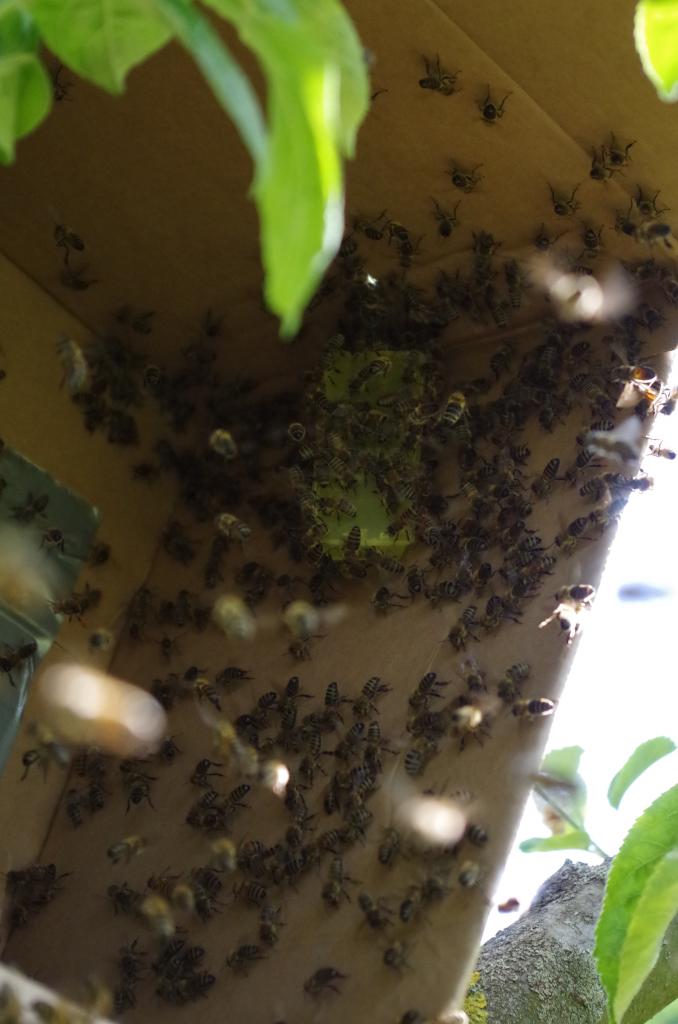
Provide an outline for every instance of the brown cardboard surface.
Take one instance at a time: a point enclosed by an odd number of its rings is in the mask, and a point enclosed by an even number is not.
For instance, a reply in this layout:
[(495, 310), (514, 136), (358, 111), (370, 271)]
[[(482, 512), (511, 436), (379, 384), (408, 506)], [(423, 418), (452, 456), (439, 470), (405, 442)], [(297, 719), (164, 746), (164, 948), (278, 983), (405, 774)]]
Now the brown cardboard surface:
[[(0, 329), (3, 365), (8, 376), (2, 383), (0, 430), (3, 440), (98, 508), (102, 522), (96, 538), (108, 541), (112, 550), (110, 561), (102, 567), (87, 567), (81, 578), (104, 592), (93, 628), (102, 624), (116, 631), (128, 599), (146, 576), (157, 542), (158, 530), (167, 518), (171, 493), (162, 484), (154, 490), (151, 501), (143, 488), (131, 481), (130, 465), (141, 458), (139, 450), (114, 450), (102, 439), (84, 433), (80, 414), (64, 390), (59, 389), (61, 371), (55, 349), (56, 338), (63, 332), (83, 342), (89, 337), (85, 327), (2, 256), (0, 260), (0, 287), (3, 297), (0, 312)], [(21, 733), (0, 784), (0, 852), (4, 866), (13, 866), (37, 859), (66, 776), (58, 770), (51, 771), (44, 780), (38, 768), (21, 784), (21, 755), (31, 742)], [(88, 632), (76, 621), (64, 624), (58, 636), (59, 647), (54, 647), (38, 673), (54, 662), (77, 659), (94, 660), (87, 650)], [(39, 700), (33, 684), (23, 721), (31, 723), (39, 712)], [(98, 655), (98, 663), (105, 668), (107, 655)]]
[[(548, 184), (568, 192), (579, 182), (582, 208), (560, 244), (576, 258), (583, 222), (604, 226), (605, 243), (616, 256), (642, 258), (649, 252), (613, 231), (615, 211), (626, 210), (637, 169), (649, 187), (654, 155), (663, 144), (668, 120), (648, 84), (631, 87), (630, 25), (617, 21), (615, 4), (555, 12), (532, 3), (493, 12), (460, 2), (452, 13), (443, 4), (379, 2), (349, 5), (365, 43), (374, 54), (373, 89), (382, 89), (361, 131), (357, 159), (348, 170), (348, 220), (384, 210), (422, 240), (410, 279), (430, 287), (440, 267), (451, 273), (467, 261), (473, 231), (488, 230), (504, 242), (501, 255), (527, 252), (541, 223), (553, 232), (566, 226), (550, 209)], [(308, 316), (310, 327), (292, 348), (278, 344), (275, 323), (259, 306), (260, 280), (255, 218), (245, 196), (249, 171), (244, 151), (185, 57), (172, 46), (133, 75), (126, 96), (114, 101), (80, 83), (36, 135), (21, 144), (17, 166), (0, 172), (0, 224), (5, 255), (93, 330), (122, 302), (157, 311), (157, 328), (141, 345), (154, 360), (171, 365), (206, 307), (226, 312), (222, 363), (276, 387), (294, 382), (335, 328), (336, 301), (329, 299)], [(526, 723), (500, 711), (485, 746), (449, 744), (416, 784), (469, 788), (477, 798), (471, 814), (490, 833), (479, 888), (455, 891), (425, 915), (424, 927), (393, 932), (410, 945), (407, 967), (395, 974), (380, 963), (386, 941), (361, 923), (355, 897), (334, 914), (319, 896), (328, 865), (271, 897), (285, 919), (279, 946), (244, 979), (230, 975), (223, 962), (235, 945), (256, 941), (257, 911), (226, 899), (223, 914), (208, 924), (184, 921), (218, 982), (207, 1000), (175, 1014), (211, 1023), (228, 1014), (257, 1023), (353, 1020), (391, 1023), (413, 1005), (432, 1015), (463, 996), (487, 904), (547, 738), (547, 722)], [(13, 935), (6, 955), (39, 980), (72, 991), (90, 970), (115, 981), (110, 962), (119, 944), (142, 934), (139, 924), (113, 912), (104, 894), (112, 881), (141, 888), (151, 873), (184, 871), (206, 860), (206, 841), (182, 821), (197, 791), (186, 781), (197, 759), (209, 755), (209, 736), (189, 702), (173, 713), (171, 727), (183, 752), (172, 767), (158, 767), (152, 793), (157, 809), (130, 809), (112, 770), (107, 809), (74, 831), (59, 808), (41, 857), (72, 873), (63, 892), (30, 927)], [(401, 762), (407, 745), (403, 708), (418, 679), (429, 669), (455, 681), (460, 659), (443, 640), (459, 606), (433, 611), (421, 602), (380, 619), (368, 604), (375, 583), (346, 585), (347, 618), (313, 646), (313, 660), (297, 667), (287, 656), (275, 598), (260, 613), (262, 629), (251, 648), (229, 644), (214, 630), (180, 637), (177, 659), (165, 663), (156, 643), (121, 642), (112, 661), (115, 673), (143, 685), (167, 671), (197, 664), (215, 672), (228, 663), (250, 668), (255, 679), (236, 688), (224, 705), (233, 718), (296, 672), (318, 703), (332, 678), (353, 697), (370, 675), (378, 674), (394, 688), (380, 704), (382, 732), (395, 741), (398, 756), (386, 757), (386, 780)], [(130, 490), (128, 462), (98, 438), (86, 437), (66, 396), (56, 393), (54, 357), (4, 341), (18, 372), (29, 363), (46, 398), (39, 411), (19, 394), (11, 441), (103, 509), (105, 534), (119, 560), (120, 584), (111, 584), (110, 615), (148, 573), (155, 539), (170, 500), (169, 490)], [(494, 683), (515, 660), (531, 662), (529, 695), (557, 698), (570, 657), (552, 630), (535, 628), (551, 609), (550, 593), (563, 584), (595, 579), (607, 545), (604, 540), (563, 561), (523, 619), (470, 649)], [(366, 843), (345, 854), (346, 868), (368, 892), (386, 897), (395, 908), (422, 876), (421, 866), (411, 860), (386, 873), (375, 860), (381, 828), (393, 821), (387, 785), (382, 784)], [(506, 335), (462, 318), (443, 333), (440, 346), (450, 383), (482, 373)], [(83, 236), (96, 285), (80, 294), (58, 285), (59, 255), (52, 242), (49, 206)], [(478, 191), (461, 199), (459, 228), (450, 239), (439, 238), (431, 212), (431, 195), (447, 206), (460, 198), (445, 172), (453, 158), (464, 167), (482, 163), (484, 178)], [(590, 180), (588, 151), (612, 127), (622, 139), (638, 138), (628, 175), (603, 185)], [(548, 435), (531, 426), (523, 440), (531, 447), (530, 473), (555, 455), (572, 458), (575, 435), (588, 425), (587, 410), (578, 405), (567, 425)], [(260, 791), (237, 822), (236, 838), (276, 840), (289, 822), (274, 796)], [(186, 571), (159, 554), (147, 584), (162, 597), (184, 586), (198, 593), (210, 532), (195, 526), (200, 558)], [(540, 508), (532, 524), (549, 542), (579, 511), (578, 492), (560, 487)], [(450, 98), (419, 88), (424, 53), (460, 70), (463, 90)], [(301, 989), (306, 977), (329, 963), (348, 975), (341, 996), (313, 1002)], [(112, 869), (105, 856), (110, 843), (132, 833), (144, 834), (152, 844), (139, 860)], [(393, 245), (359, 239), (368, 270), (378, 276), (399, 269)], [(535, 324), (543, 303), (518, 310), (508, 333), (527, 349), (543, 337)], [(231, 551), (226, 588), (244, 558), (277, 564), (264, 533), (256, 531), (243, 556)], [(488, 84), (499, 97), (511, 92), (502, 121), (490, 127), (481, 122), (477, 104)], [(14, 271), (15, 292), (49, 305), (44, 351), (51, 353), (57, 307)], [(147, 981), (132, 1020), (164, 1020), (169, 1012)], [(19, 300), (7, 333), (26, 332), (34, 345), (35, 321)], [(443, 459), (441, 493), (455, 492), (458, 480)], [(671, 324), (649, 342), (654, 351), (672, 346)], [(42, 781), (35, 777), (18, 791), (28, 807)], [(322, 776), (313, 791), (314, 808), (324, 787)], [(659, 182), (670, 205), (672, 184)], [(55, 443), (54, 424), (67, 433)]]

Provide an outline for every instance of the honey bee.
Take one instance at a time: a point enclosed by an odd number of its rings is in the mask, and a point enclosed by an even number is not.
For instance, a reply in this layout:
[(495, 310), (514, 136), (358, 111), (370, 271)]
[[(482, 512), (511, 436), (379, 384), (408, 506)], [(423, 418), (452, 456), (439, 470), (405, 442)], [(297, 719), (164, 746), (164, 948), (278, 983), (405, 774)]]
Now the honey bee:
[(21, 505), (11, 506), (11, 518), (21, 523), (28, 524), (33, 523), (36, 518), (40, 517), (44, 518), (44, 514), (49, 502), (49, 495), (45, 494), (41, 495), (35, 495), (29, 490), (25, 502)]
[(658, 208), (657, 200), (661, 190), (657, 190), (654, 194), (645, 191), (637, 184), (634, 200), (635, 205), (642, 217), (648, 219), (655, 219), (663, 213), (668, 211), (669, 208)]
[(238, 447), (230, 432), (222, 428), (218, 428), (213, 431), (209, 439), (209, 445), (211, 449), (228, 461), (231, 461), (237, 457), (238, 453)]
[(128, 864), (132, 858), (138, 856), (145, 851), (148, 846), (148, 841), (138, 836), (129, 836), (113, 844), (108, 848), (107, 853), (108, 857), (114, 865), (119, 863), (122, 859)]
[(446, 238), (450, 237), (457, 226), (459, 222), (457, 215), (457, 211), (460, 204), (461, 200), (457, 201), (452, 210), (448, 210), (441, 206), (435, 198), (431, 197), (433, 204), (433, 215), (438, 224), (438, 233), (441, 237)]
[(540, 630), (556, 619), (561, 629), (567, 632), (567, 641), (568, 647), (582, 628), (581, 617), (583, 613), (591, 608), (596, 589), (589, 585), (580, 584), (562, 588), (556, 593), (556, 601), (559, 602), (551, 615), (539, 624)]
[(676, 452), (671, 449), (664, 447), (662, 441), (657, 444), (650, 444), (648, 447), (648, 453), (652, 456), (669, 460), (674, 460), (676, 457)]
[(556, 702), (548, 698), (534, 698), (527, 700), (520, 700), (513, 704), (512, 712), (516, 717), (525, 718), (531, 721), (539, 717), (545, 717), (551, 715), (555, 710), (556, 706)]
[(61, 389), (65, 384), (71, 396), (86, 390), (89, 380), (89, 367), (81, 346), (71, 338), (64, 336), (60, 336), (56, 344), (57, 354), (63, 369), (63, 375), (60, 385)]
[(476, 619), (477, 610), (476, 606), (468, 606), (464, 611), (460, 619), (455, 625), (451, 627), (447, 635), (447, 639), (457, 651), (464, 650), (469, 637), (476, 641), (480, 638), (469, 628), (474, 625), (479, 625)]
[(441, 68), (439, 56), (437, 54), (435, 60), (430, 59), (424, 56), (423, 59), (425, 67), (425, 77), (421, 78), (418, 83), (421, 88), (433, 91), (438, 91), (441, 95), (450, 96), (460, 90), (456, 88), (456, 83), (458, 76), (462, 72), (458, 71), (451, 73)]
[(507, 100), (512, 94), (510, 92), (504, 96), (500, 103), (494, 102), (491, 97), (490, 87), (488, 85), (485, 97), (478, 104), (483, 122), (487, 125), (492, 125), (496, 124), (498, 120), (502, 118), (504, 114), (504, 107)]
[(252, 613), (243, 600), (237, 595), (227, 594), (219, 597), (213, 606), (212, 617), (217, 626), (224, 632), (229, 639), (250, 640), (254, 637), (256, 630), (256, 624)]
[(221, 513), (214, 519), (215, 526), (219, 533), (229, 541), (236, 541), (242, 547), (245, 541), (249, 539), (251, 535), (251, 531), (250, 527), (235, 516), (229, 513)]
[(553, 187), (549, 184), (549, 188), (553, 209), (555, 214), (561, 217), (572, 216), (579, 209), (581, 204), (575, 200), (575, 196), (580, 186), (575, 186), (569, 195), (562, 193), (557, 195), (554, 191)]
[(449, 173), (453, 186), (467, 194), (474, 191), (484, 176), (478, 173), (479, 168), (484, 165), (481, 163), (474, 166), (467, 171), (453, 161), (449, 169)]
[(348, 976), (339, 971), (338, 969), (332, 966), (325, 966), (316, 970), (304, 983), (304, 991), (316, 998), (329, 989), (339, 995), (340, 989), (336, 986), (339, 981), (346, 980)]
[[(354, 229), (361, 232), (369, 239), (373, 241), (378, 241), (383, 239), (386, 231), (386, 226), (387, 211), (384, 210), (374, 218), (355, 217), (353, 223)], [(334, 337), (341, 340), (336, 343), (337, 348), (343, 347), (345, 339), (343, 335), (338, 335)], [(328, 350), (330, 355), (334, 358), (335, 350), (335, 345), (328, 344)]]
[(136, 912), (143, 897), (142, 893), (132, 889), (125, 882), (120, 886), (113, 884), (108, 887), (107, 894), (112, 901), (115, 914), (121, 913), (132, 914)]
[(360, 892), (358, 899), (358, 904), (365, 917), (365, 919), (370, 928), (377, 930), (381, 930), (390, 924), (393, 912), (386, 904), (384, 900), (380, 897), (376, 902), (365, 892)]
[(247, 974), (251, 965), (256, 961), (266, 959), (265, 953), (264, 955), (258, 946), (253, 944), (243, 944), (229, 954), (226, 959), (226, 964), (234, 973)]
[(579, 256), (586, 255), (590, 257), (595, 257), (603, 247), (602, 237), (602, 233), (604, 229), (602, 225), (598, 228), (588, 225), (584, 225), (583, 231), (581, 237), (584, 248), (583, 253)]
[(36, 641), (32, 640), (20, 644), (16, 647), (5, 643), (0, 658), (0, 672), (7, 675), (11, 686), (16, 686), (12, 675), (12, 672), (19, 668), (25, 663), (30, 661), (38, 651), (38, 646)]
[(560, 464), (560, 459), (555, 457), (548, 461), (540, 476), (536, 478), (531, 484), (531, 488), (534, 494), (539, 498), (545, 498), (550, 492), (553, 482), (558, 479), (557, 475)]
[(473, 693), (487, 692), (487, 687), (485, 683), (485, 674), (481, 671), (475, 658), (470, 657), (461, 662), (461, 676), (469, 691)]
[(379, 863), (386, 867), (392, 867), (400, 854), (401, 850), (400, 834), (395, 828), (391, 827), (386, 829), (378, 847), (378, 859)]

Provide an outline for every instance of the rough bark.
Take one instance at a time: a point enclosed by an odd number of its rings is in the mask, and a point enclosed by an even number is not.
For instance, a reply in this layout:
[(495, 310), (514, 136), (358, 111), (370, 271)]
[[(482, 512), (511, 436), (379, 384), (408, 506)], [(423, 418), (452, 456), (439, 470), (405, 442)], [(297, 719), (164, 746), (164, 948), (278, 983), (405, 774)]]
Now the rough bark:
[[(606, 1001), (592, 955), (595, 927), (600, 911), (609, 861), (592, 867), (567, 861), (563, 867), (544, 883), (527, 912), (509, 928), (500, 932), (483, 946), (466, 1008), (472, 1024), (607, 1024)], [(623, 1024), (643, 1024), (678, 995), (678, 925), (675, 921), (668, 932), (658, 963), (626, 1014)]]

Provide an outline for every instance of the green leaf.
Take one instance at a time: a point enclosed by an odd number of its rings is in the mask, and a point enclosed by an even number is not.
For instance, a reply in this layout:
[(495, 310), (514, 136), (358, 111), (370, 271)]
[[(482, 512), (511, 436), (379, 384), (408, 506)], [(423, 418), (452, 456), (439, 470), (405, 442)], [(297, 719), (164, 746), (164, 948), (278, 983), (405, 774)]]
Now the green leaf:
[(646, 1024), (678, 1024), (678, 1000), (675, 1000), (652, 1018)]
[(661, 99), (671, 102), (678, 100), (678, 0), (640, 0), (636, 8), (634, 24), (634, 35), (635, 45), (645, 73), (655, 87)]
[(192, 4), (191, 0), (154, 0), (154, 5), (166, 20), (179, 40), (190, 53), (206, 79), (219, 103), (232, 118), (256, 166), (264, 166), (267, 154), (266, 126), (256, 94), (248, 79), (209, 22)]
[(368, 106), (368, 84), (362, 48), (346, 13), (338, 0), (275, 0), (208, 0), (209, 6), (234, 23), (243, 42), (257, 55), (267, 80), (270, 133), (268, 159), (258, 166), (253, 189), (260, 217), (263, 258), (266, 271), (266, 296), (269, 306), (281, 317), (283, 334), (290, 336), (297, 332), (304, 308), (316, 289), (320, 279), (338, 249), (343, 233), (343, 173), (341, 154), (352, 154), (357, 130)]
[(44, 41), (59, 59), (82, 77), (115, 94), (123, 92), (126, 76), (131, 69), (164, 46), (171, 39), (172, 32), (166, 21), (158, 15), (151, 0), (33, 0), (31, 9)]
[(0, 13), (0, 164), (10, 164), (14, 158), (16, 141), (32, 131), (47, 115), (52, 105), (52, 86), (48, 75), (38, 57), (39, 37), (34, 23), (28, 12), (11, 6)]
[(677, 749), (675, 743), (667, 737), (658, 737), (647, 741), (638, 746), (621, 769), (613, 778), (608, 789), (608, 800), (612, 807), (617, 809), (625, 793), (635, 780), (654, 763)]
[(551, 751), (544, 758), (539, 772), (551, 778), (540, 780), (537, 787), (542, 793), (541, 797), (535, 789), (535, 801), (541, 810), (541, 803), (553, 801), (552, 806), (555, 804), (583, 829), (587, 794), (586, 786), (578, 770), (583, 748), (576, 745)]
[(531, 838), (520, 843), (519, 849), (525, 853), (572, 849), (587, 850), (591, 847), (591, 839), (587, 832), (583, 831), (572, 830), (565, 833), (542, 838)]
[(661, 859), (644, 887), (629, 923), (621, 954), (619, 966), (619, 982), (614, 1003), (614, 1012), (617, 1020), (621, 1021), (630, 1004), (657, 961), (665, 932), (678, 910), (678, 854), (675, 850)]
[(660, 862), (678, 847), (678, 786), (675, 786), (657, 799), (633, 825), (612, 864), (607, 881), (603, 907), (597, 926), (594, 953), (601, 981), (606, 992), (611, 1010), (615, 1005), (620, 983), (621, 956), (630, 925), (645, 889)]

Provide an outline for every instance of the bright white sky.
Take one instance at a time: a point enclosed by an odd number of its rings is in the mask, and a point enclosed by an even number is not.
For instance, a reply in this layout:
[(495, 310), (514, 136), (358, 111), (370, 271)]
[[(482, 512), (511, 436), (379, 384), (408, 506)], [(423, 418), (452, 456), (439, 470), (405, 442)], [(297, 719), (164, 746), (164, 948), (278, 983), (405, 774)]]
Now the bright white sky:
[[(610, 780), (639, 743), (663, 734), (678, 742), (678, 461), (647, 456), (642, 468), (656, 480), (654, 490), (631, 496), (623, 515), (593, 607), (576, 642), (578, 650), (554, 719), (547, 750), (576, 745), (584, 749), (579, 769), (588, 787), (586, 821), (590, 835), (609, 855), (614, 855), (633, 822), (655, 798), (678, 781), (678, 751), (658, 762), (632, 786), (615, 812), (605, 798)], [(524, 854), (518, 850), (518, 843), (529, 837), (549, 835), (531, 799), (520, 825), (514, 848), (494, 894), (496, 903), (515, 896), (525, 911), (538, 888), (567, 858), (598, 863), (599, 858), (581, 851)], [(672, 591), (668, 598), (640, 601), (620, 600), (619, 587), (634, 582), (643, 582)], [(671, 416), (658, 415), (651, 436), (678, 451), (678, 412)], [(491, 911), (483, 941), (513, 922), (517, 917)], [(678, 376), (678, 366), (674, 360), (672, 377)]]

